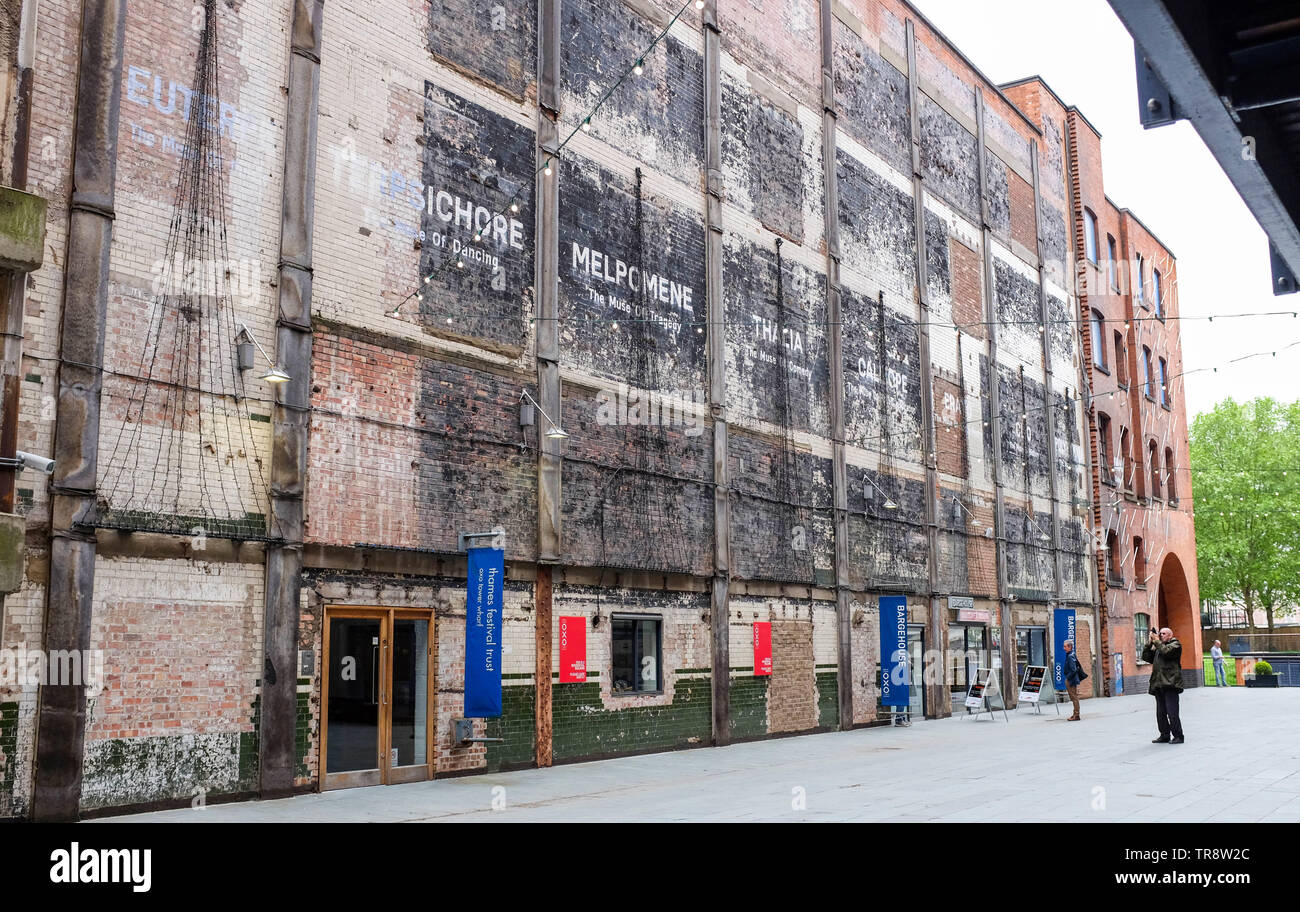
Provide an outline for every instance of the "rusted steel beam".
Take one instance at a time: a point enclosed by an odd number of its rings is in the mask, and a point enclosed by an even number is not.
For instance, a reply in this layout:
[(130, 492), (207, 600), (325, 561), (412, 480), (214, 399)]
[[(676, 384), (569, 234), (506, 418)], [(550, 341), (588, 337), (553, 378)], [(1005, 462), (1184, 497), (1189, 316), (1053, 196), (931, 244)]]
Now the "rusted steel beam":
[[(50, 571), (43, 631), (45, 650), (89, 650), (96, 548), (94, 530), (102, 368), (113, 222), (126, 0), (83, 0), (73, 147), (73, 190), (70, 204), (59, 349), (58, 399), (54, 433), (55, 470), (51, 480)], [(85, 728), (85, 689), (77, 684), (40, 686), (32, 812), (37, 820), (75, 820), (80, 810)]]
[(277, 360), (292, 379), (277, 386), (272, 419), (271, 485), (272, 541), (266, 551), (265, 600), (259, 738), (259, 793), (264, 799), (290, 793), (296, 768), (297, 654), (305, 487), (306, 483), (312, 352), (312, 237), (315, 186), (319, 76), (324, 0), (294, 0), (290, 25), (289, 89), (286, 120), (278, 280)]

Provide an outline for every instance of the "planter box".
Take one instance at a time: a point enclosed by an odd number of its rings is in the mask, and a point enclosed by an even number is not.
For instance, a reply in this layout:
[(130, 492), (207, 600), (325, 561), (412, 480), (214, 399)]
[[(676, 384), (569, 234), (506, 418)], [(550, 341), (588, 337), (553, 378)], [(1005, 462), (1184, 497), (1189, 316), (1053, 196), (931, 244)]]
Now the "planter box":
[(1258, 674), (1246, 677), (1245, 684), (1246, 687), (1275, 688), (1279, 687), (1279, 675), (1275, 674), (1264, 675)]

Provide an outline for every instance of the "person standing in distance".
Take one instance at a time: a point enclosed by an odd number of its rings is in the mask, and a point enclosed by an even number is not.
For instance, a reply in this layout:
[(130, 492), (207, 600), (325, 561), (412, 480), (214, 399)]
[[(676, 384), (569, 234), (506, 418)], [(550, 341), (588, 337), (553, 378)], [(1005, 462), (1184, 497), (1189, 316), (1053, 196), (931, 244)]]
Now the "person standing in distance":
[(1065, 655), (1063, 673), (1067, 687), (1067, 691), (1073, 703), (1073, 713), (1066, 721), (1080, 721), (1080, 707), (1078, 693), (1078, 685), (1087, 678), (1075, 654), (1073, 641), (1066, 640), (1063, 645)]
[(1216, 679), (1216, 686), (1226, 686), (1226, 676), (1224, 666), (1224, 659), (1223, 654), (1219, 640), (1215, 640), (1210, 652)]
[(1184, 744), (1184, 736), (1179, 715), (1179, 698), (1183, 688), (1181, 664), (1181, 644), (1173, 635), (1170, 628), (1164, 627), (1157, 632), (1153, 630), (1142, 652), (1142, 660), (1153, 664), (1148, 691), (1155, 697), (1157, 722), (1159, 735), (1152, 743)]

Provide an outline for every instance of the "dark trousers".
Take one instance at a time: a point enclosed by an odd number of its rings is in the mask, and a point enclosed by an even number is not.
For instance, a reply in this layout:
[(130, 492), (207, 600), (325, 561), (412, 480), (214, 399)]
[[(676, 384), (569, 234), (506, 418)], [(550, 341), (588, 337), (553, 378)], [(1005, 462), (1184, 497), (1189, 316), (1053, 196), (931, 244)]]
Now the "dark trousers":
[(1166, 737), (1183, 738), (1183, 733), (1179, 712), (1179, 704), (1180, 692), (1174, 688), (1160, 688), (1155, 691), (1157, 725), (1161, 736)]

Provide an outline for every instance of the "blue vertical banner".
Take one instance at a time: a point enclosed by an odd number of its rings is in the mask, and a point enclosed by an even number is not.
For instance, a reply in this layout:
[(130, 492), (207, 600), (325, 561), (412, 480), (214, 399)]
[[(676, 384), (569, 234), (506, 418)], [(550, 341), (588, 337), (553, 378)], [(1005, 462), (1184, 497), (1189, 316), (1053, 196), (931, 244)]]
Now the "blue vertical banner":
[(494, 718), (502, 715), (501, 641), (502, 637), (502, 590), (504, 579), (504, 552), (501, 548), (468, 548), (468, 587), (467, 591), (464, 714), (466, 718)]
[[(1064, 690), (1066, 686), (1064, 671), (1064, 643), (1068, 641), (1075, 642), (1076, 613), (1074, 609), (1058, 608), (1054, 610), (1053, 645), (1053, 677), (1054, 687), (1059, 690)], [(1077, 641), (1073, 646), (1077, 650), (1078, 646)]]
[(910, 678), (908, 666), (909, 658), (907, 638), (907, 611), (906, 596), (894, 596), (879, 598), (881, 645), (881, 702), (884, 707), (908, 707), (910, 702)]

